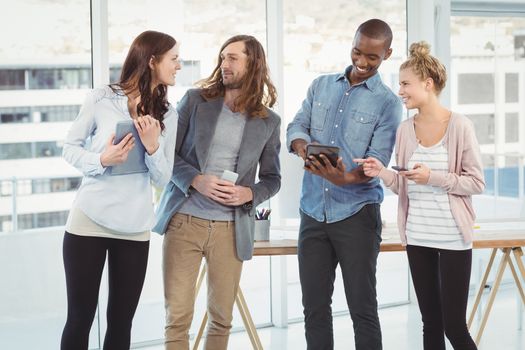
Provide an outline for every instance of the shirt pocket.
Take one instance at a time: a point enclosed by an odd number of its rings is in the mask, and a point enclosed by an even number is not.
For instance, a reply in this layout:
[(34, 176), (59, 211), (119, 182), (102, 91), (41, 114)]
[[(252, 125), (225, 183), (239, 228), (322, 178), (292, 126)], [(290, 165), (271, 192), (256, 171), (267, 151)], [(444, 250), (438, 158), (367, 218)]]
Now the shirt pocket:
[(324, 129), (329, 110), (328, 105), (326, 105), (322, 102), (318, 101), (314, 101), (312, 108), (311, 117), (311, 130), (322, 131)]
[(376, 124), (378, 116), (374, 114), (367, 111), (357, 110), (352, 110), (351, 115), (353, 127), (352, 128), (352, 135), (354, 138), (367, 144), (369, 144), (371, 140)]

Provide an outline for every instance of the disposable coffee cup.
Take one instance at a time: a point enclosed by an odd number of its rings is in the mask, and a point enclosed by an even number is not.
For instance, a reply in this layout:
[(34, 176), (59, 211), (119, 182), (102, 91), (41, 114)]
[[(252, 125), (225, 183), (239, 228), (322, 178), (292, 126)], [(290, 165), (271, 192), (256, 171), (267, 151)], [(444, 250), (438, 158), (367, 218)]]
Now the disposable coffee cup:
[(255, 220), (254, 240), (257, 241), (269, 241), (270, 227), (270, 220)]

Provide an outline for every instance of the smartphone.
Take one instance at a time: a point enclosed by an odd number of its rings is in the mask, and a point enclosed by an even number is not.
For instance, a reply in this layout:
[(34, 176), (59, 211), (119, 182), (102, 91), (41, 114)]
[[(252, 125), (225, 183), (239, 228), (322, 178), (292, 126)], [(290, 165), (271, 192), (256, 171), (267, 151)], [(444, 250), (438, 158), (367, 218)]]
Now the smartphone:
[[(320, 163), (324, 165), (324, 160), (319, 156), (322, 154), (326, 156), (330, 162), (333, 167), (337, 167), (337, 160), (339, 156), (339, 147), (326, 145), (314, 144), (308, 144), (306, 147), (306, 154), (307, 158), (310, 156), (314, 156)], [(308, 159), (305, 163), (305, 167), (309, 165)]]
[(221, 176), (221, 179), (232, 182), (232, 183), (236, 183), (238, 177), (238, 173), (233, 172), (228, 170), (224, 170)]
[(408, 169), (406, 168), (395, 165), (391, 167), (393, 169), (397, 171), (408, 171)]

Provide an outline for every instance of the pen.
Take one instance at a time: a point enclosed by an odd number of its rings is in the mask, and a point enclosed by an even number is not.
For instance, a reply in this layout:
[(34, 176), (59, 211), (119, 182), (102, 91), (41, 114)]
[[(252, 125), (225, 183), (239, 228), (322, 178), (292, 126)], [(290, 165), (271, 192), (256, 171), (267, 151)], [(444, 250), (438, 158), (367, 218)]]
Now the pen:
[(271, 212), (271, 209), (265, 208), (260, 208), (262, 209), (257, 209), (256, 212), (255, 216), (256, 220), (268, 220)]

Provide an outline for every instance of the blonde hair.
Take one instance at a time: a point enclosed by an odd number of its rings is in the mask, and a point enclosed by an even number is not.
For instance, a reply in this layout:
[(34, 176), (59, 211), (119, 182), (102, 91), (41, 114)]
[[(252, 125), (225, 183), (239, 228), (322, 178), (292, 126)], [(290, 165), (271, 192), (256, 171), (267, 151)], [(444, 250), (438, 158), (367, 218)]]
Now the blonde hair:
[(419, 76), (423, 80), (429, 78), (433, 80), (436, 94), (439, 95), (445, 86), (446, 85), (447, 75), (445, 66), (435, 57), (430, 54), (430, 45), (424, 41), (411, 43), (409, 50), (409, 58), (400, 66), (400, 70), (409, 68), (413, 70), (415, 74)]

